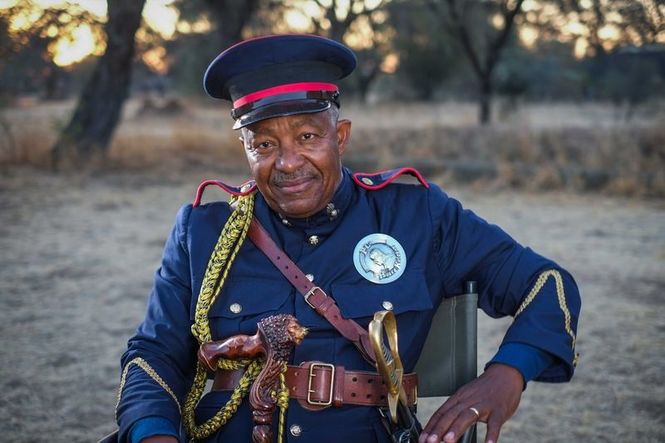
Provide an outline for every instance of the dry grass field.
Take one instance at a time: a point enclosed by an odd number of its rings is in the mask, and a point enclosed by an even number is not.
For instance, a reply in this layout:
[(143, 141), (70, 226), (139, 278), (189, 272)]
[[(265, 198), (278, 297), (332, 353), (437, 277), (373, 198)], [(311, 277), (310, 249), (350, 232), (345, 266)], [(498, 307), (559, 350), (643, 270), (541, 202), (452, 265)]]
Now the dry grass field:
[[(579, 366), (573, 383), (558, 385), (531, 383), (516, 415), (503, 430), (501, 442), (665, 442), (665, 318), (662, 314), (665, 286), (665, 209), (663, 177), (665, 156), (665, 118), (653, 112), (636, 122), (617, 122), (611, 109), (595, 106), (529, 107), (489, 128), (471, 128), (475, 110), (471, 105), (438, 105), (380, 106), (371, 115), (351, 104), (343, 112), (355, 122), (349, 164), (368, 170), (412, 161), (467, 206), (572, 271), (581, 289), (584, 304), (578, 334)], [(105, 166), (91, 173), (55, 174), (45, 168), (48, 148), (71, 103), (7, 109), (2, 116), (12, 130), (12, 141), (0, 146), (0, 298), (0, 442), (91, 442), (111, 430), (121, 354), (127, 340), (142, 317), (153, 273), (178, 206), (191, 200), (200, 179), (215, 177), (239, 184), (245, 177), (243, 158), (229, 124), (227, 110), (189, 103), (179, 112), (146, 110), (141, 102), (130, 102)], [(479, 365), (489, 359), (510, 319), (495, 321), (480, 315)], [(440, 399), (421, 400), (420, 416), (425, 420)], [(211, 191), (205, 198), (224, 198), (219, 191)]]
[[(381, 104), (370, 107), (353, 103), (343, 107), (342, 114), (353, 121), (354, 127), (347, 163), (356, 170), (370, 170), (412, 165), (429, 175), (441, 175), (446, 183), (463, 184), (485, 189), (563, 190), (573, 192), (589, 192), (632, 197), (665, 198), (665, 103), (657, 102), (640, 109), (630, 121), (625, 121), (621, 108), (599, 104), (576, 104), (524, 105), (508, 112), (497, 106), (497, 123), (488, 127), (475, 126), (476, 108), (473, 104), (448, 102), (440, 104)], [(245, 165), (236, 134), (230, 128), (229, 109), (223, 105), (197, 101), (135, 99), (129, 102), (103, 168), (140, 171), (150, 168), (185, 169), (214, 162), (223, 170), (237, 171)], [(49, 150), (56, 138), (57, 130), (67, 122), (73, 102), (11, 107), (0, 114), (0, 164), (30, 164), (43, 167), (49, 164)]]

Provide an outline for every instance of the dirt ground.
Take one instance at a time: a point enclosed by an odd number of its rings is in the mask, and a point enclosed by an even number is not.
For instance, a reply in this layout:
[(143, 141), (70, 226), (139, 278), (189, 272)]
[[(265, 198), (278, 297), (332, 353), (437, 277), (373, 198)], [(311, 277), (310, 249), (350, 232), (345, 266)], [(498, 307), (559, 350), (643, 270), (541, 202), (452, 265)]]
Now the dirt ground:
[[(192, 200), (196, 186), (201, 178), (215, 176), (212, 170), (171, 174), (107, 172), (93, 177), (59, 176), (22, 167), (0, 170), (0, 400), (0, 442), (91, 442), (113, 429), (113, 412), (120, 369), (118, 361), (126, 342), (143, 315), (146, 299), (164, 241), (179, 205)], [(665, 287), (665, 202), (632, 200), (591, 195), (496, 193), (465, 188), (448, 190), (470, 208), (569, 269), (577, 279), (584, 300), (578, 335), (579, 367), (572, 383), (561, 385), (533, 383), (526, 390), (519, 411), (503, 429), (502, 442), (665, 441), (665, 318), (662, 313)], [(479, 366), (489, 359), (509, 321), (496, 321), (480, 316)], [(425, 419), (441, 399), (421, 400), (420, 415)], [(222, 198), (221, 193), (210, 192), (207, 198)], [(239, 183), (242, 177), (221, 177)]]

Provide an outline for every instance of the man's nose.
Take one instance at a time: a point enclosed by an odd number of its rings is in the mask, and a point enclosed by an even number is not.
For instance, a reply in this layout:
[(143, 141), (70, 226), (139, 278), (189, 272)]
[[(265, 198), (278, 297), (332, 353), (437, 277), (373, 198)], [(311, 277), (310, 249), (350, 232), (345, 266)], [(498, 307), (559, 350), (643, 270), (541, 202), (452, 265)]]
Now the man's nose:
[(276, 163), (276, 168), (281, 171), (286, 172), (292, 172), (299, 169), (303, 163), (303, 158), (297, 147), (294, 143), (282, 143), (280, 147), (279, 156)]

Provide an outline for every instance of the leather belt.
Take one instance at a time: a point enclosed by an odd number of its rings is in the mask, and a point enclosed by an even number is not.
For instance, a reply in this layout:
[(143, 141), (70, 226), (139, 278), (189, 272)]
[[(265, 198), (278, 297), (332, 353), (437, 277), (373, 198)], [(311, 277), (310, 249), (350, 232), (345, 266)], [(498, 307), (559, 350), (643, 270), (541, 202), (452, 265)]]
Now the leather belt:
[[(377, 406), (387, 406), (387, 390), (382, 376), (376, 373), (364, 371), (353, 371), (347, 370), (343, 367), (321, 362), (304, 362), (297, 366), (288, 365), (285, 375), (285, 381), (288, 388), (290, 398), (296, 399), (303, 408), (311, 410), (319, 410), (331, 406), (340, 407), (344, 405)], [(223, 391), (232, 390), (237, 387), (244, 370), (216, 370), (212, 391)], [(417, 377), (416, 373), (404, 374), (403, 383), (409, 407), (417, 404)]]

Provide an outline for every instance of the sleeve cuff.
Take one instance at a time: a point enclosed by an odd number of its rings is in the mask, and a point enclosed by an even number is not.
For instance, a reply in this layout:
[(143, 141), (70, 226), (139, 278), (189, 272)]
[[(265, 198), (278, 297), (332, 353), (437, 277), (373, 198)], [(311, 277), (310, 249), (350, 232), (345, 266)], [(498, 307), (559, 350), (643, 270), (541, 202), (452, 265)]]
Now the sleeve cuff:
[(178, 438), (178, 434), (175, 426), (168, 420), (162, 417), (154, 416), (146, 417), (139, 420), (131, 427), (130, 434), (130, 443), (138, 443), (146, 438), (159, 435), (168, 435)]
[(534, 379), (553, 363), (554, 357), (547, 352), (533, 346), (522, 343), (506, 343), (501, 346), (496, 354), (485, 367), (495, 363), (505, 364), (518, 370), (522, 375), (525, 384)]

